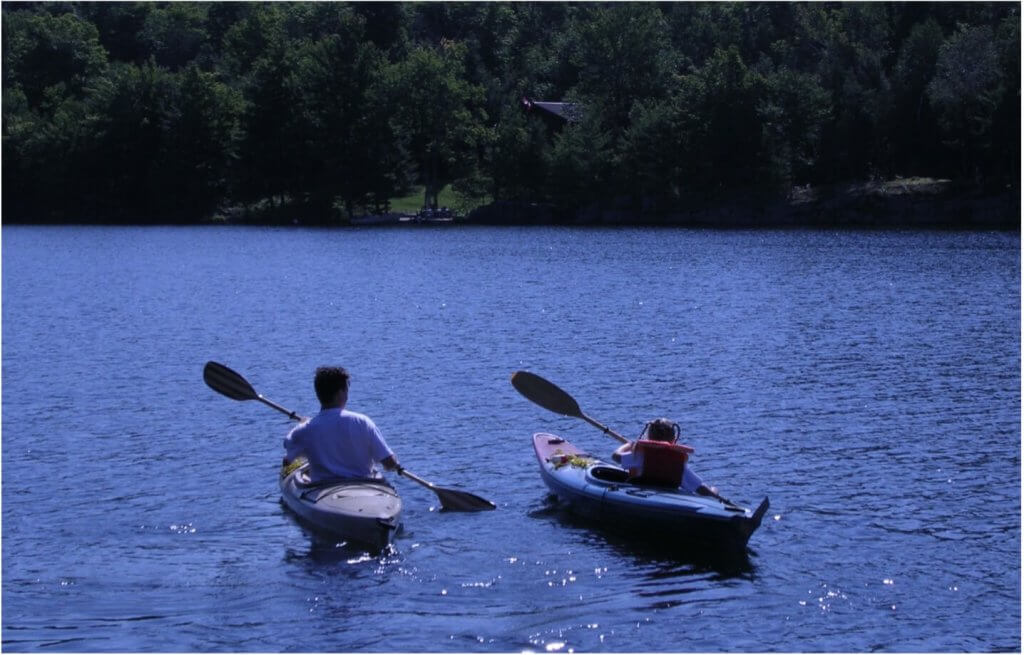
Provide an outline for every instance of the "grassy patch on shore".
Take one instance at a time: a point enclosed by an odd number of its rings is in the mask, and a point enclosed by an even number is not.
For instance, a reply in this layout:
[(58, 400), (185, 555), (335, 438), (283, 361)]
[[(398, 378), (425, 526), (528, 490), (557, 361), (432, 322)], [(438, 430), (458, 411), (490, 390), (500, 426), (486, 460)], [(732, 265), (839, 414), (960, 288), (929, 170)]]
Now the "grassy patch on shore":
[[(424, 186), (415, 186), (408, 195), (390, 199), (390, 207), (393, 212), (413, 214), (418, 212), (423, 206), (424, 202)], [(455, 207), (456, 195), (452, 190), (450, 185), (446, 185), (438, 195), (438, 206)]]
[[(482, 204), (486, 204), (490, 199), (470, 199), (454, 191), (450, 185), (446, 185), (438, 194), (438, 207), (447, 207), (455, 210), (459, 215), (464, 215)], [(424, 187), (420, 185), (412, 188), (411, 192), (407, 195), (390, 199), (390, 210), (397, 213), (414, 214), (422, 209), (424, 198)]]

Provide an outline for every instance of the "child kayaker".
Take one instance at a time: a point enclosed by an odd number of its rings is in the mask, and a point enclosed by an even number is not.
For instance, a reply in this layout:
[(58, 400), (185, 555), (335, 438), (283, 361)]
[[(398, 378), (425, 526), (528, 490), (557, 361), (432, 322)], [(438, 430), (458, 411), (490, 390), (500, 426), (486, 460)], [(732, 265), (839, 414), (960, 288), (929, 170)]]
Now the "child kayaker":
[(284, 466), (289, 465), (296, 457), (304, 456), (310, 463), (309, 475), (312, 482), (335, 478), (381, 478), (377, 463), (389, 470), (398, 468), (397, 460), (375, 424), (368, 416), (344, 409), (348, 399), (349, 373), (342, 367), (318, 367), (314, 379), (314, 387), (322, 409), (315, 417), (291, 430), (284, 440), (285, 451)]
[(612, 458), (626, 468), (637, 481), (642, 484), (647, 480), (660, 485), (666, 483), (678, 486), (689, 493), (718, 497), (716, 488), (705, 485), (702, 479), (687, 464), (688, 456), (695, 451), (692, 447), (677, 443), (680, 433), (679, 425), (666, 418), (659, 418), (647, 423), (637, 441), (626, 443), (621, 446), (612, 454)]

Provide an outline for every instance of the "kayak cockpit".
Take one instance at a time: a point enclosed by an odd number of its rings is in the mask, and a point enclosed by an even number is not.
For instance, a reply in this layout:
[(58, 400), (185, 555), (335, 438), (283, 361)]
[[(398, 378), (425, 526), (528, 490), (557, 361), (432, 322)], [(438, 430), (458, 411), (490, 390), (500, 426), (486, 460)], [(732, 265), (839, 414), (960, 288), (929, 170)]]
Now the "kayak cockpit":
[(624, 484), (629, 483), (629, 473), (625, 469), (601, 463), (590, 467), (587, 472), (587, 476), (595, 481), (599, 482), (615, 484)]

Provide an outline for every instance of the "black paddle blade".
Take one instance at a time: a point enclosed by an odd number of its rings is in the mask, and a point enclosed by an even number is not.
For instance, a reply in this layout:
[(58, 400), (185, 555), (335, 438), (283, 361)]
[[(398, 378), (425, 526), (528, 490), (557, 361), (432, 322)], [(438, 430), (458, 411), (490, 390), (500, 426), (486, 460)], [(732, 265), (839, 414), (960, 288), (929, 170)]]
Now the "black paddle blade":
[(442, 505), (442, 509), (449, 511), (461, 511), (465, 512), (484, 511), (492, 510), (496, 509), (496, 505), (492, 502), (474, 494), (456, 490), (439, 488), (435, 487), (434, 490)]
[(420, 477), (404, 468), (399, 468), (397, 473), (429, 489), (435, 493), (441, 503), (443, 510), (454, 511), (482, 511), (495, 509), (496, 505), (490, 501), (471, 493), (452, 489), (442, 488)]
[(207, 385), (219, 393), (236, 400), (247, 400), (258, 399), (258, 394), (244, 377), (226, 366), (210, 360), (204, 367), (203, 378)]
[(542, 407), (556, 413), (578, 418), (584, 418), (577, 402), (567, 393), (557, 386), (542, 377), (527, 371), (517, 371), (511, 375), (511, 383), (523, 396)]

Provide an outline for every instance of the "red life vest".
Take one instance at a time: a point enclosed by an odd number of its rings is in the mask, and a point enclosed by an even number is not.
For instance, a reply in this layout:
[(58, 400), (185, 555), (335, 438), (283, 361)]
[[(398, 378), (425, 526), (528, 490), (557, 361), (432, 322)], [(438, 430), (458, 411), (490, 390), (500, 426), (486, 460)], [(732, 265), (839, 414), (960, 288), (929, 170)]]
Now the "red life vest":
[(688, 457), (695, 451), (692, 447), (682, 444), (640, 439), (635, 442), (633, 450), (635, 466), (630, 468), (631, 481), (641, 484), (676, 487), (680, 486)]

